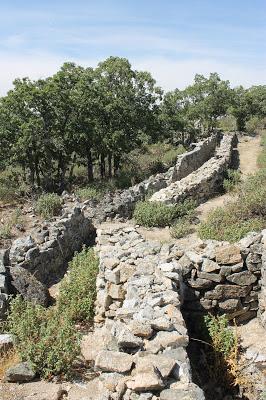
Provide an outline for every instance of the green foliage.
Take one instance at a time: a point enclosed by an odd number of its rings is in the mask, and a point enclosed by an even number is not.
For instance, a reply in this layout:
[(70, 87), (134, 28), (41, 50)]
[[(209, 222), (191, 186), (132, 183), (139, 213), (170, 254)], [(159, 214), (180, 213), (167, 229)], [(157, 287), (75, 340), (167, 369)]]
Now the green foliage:
[(90, 186), (86, 186), (88, 187), (80, 188), (76, 191), (76, 195), (80, 198), (81, 201), (84, 201), (90, 199), (95, 200), (99, 200), (103, 197), (104, 191), (96, 187)]
[(189, 219), (185, 217), (184, 217), (175, 222), (174, 224), (171, 228), (171, 236), (177, 239), (184, 237), (189, 234), (193, 233), (195, 229)]
[(60, 212), (62, 208), (62, 199), (57, 194), (53, 193), (48, 193), (40, 196), (36, 203), (36, 212), (43, 217), (47, 219), (51, 218), (54, 216), (59, 215)]
[(1, 225), (0, 228), (0, 239), (10, 239), (12, 237), (12, 233), (11, 232), (12, 226), (8, 223)]
[(254, 175), (250, 176), (236, 187), (235, 192), (235, 199), (230, 202), (226, 207), (213, 210), (208, 216), (207, 220), (199, 225), (199, 236), (203, 239), (227, 240), (231, 242), (237, 241), (246, 235), (249, 231), (258, 231), (266, 227), (266, 170), (262, 169)]
[(195, 210), (196, 204), (195, 202), (190, 200), (191, 201), (186, 201), (178, 207), (183, 207), (183, 208), (180, 214), (180, 218), (175, 221), (171, 228), (171, 236), (177, 239), (184, 237), (189, 234), (193, 233), (195, 230), (195, 222), (196, 214)]
[(239, 170), (234, 170), (231, 169), (227, 170), (227, 177), (223, 182), (223, 188), (224, 188), (226, 192), (231, 192), (241, 180), (241, 174)]
[(18, 199), (24, 195), (29, 192), (29, 188), (23, 180), (22, 171), (18, 168), (13, 168), (9, 167), (0, 172), (0, 201), (11, 202)]
[(254, 134), (259, 133), (260, 130), (263, 129), (264, 125), (263, 122), (259, 116), (252, 116), (246, 123), (246, 132), (250, 134)]
[(228, 320), (225, 315), (218, 316), (208, 315), (204, 319), (211, 339), (211, 343), (215, 352), (221, 353), (225, 358), (229, 357), (232, 352), (237, 345), (237, 337), (233, 330), (229, 326)]
[(219, 120), (219, 127), (222, 131), (227, 132), (233, 132), (237, 130), (237, 124), (235, 116), (229, 114), (223, 117)]
[(91, 249), (83, 249), (81, 252), (76, 254), (69, 265), (69, 271), (61, 283), (58, 301), (58, 306), (59, 312), (65, 313), (73, 321), (87, 321), (93, 318), (94, 304), (96, 297), (96, 279), (98, 272), (98, 261), (93, 250)]
[(137, 224), (139, 224), (148, 227), (163, 227), (171, 225), (174, 220), (183, 216), (187, 214), (191, 210), (196, 207), (194, 201), (186, 201), (177, 205), (166, 205), (160, 202), (154, 202), (144, 201), (137, 203), (135, 208), (133, 216)]
[(60, 312), (55, 307), (47, 309), (40, 306), (29, 303), (25, 301), (19, 296), (15, 297), (11, 302), (7, 323), (8, 331), (15, 336), (15, 346), (22, 360), (30, 362), (34, 370), (44, 378), (49, 378), (54, 375), (62, 374), (66, 377), (70, 375), (73, 363), (79, 353), (79, 335), (75, 329), (74, 323), (70, 320), (68, 316)]

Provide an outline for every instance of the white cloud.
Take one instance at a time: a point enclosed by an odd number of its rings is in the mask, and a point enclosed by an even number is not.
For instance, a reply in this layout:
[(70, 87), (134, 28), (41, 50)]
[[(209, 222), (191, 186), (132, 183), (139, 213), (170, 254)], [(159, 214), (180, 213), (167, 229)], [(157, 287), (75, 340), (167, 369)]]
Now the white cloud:
[[(206, 75), (212, 72), (218, 72), (223, 79), (228, 79), (234, 87), (241, 84), (247, 87), (256, 84), (266, 84), (266, 70), (259, 66), (249, 65), (245, 65), (237, 63), (224, 63), (214, 59), (204, 59), (195, 57), (188, 60), (171, 60), (166, 57), (145, 57), (139, 58), (135, 57), (130, 59), (134, 68), (144, 70), (150, 71), (157, 81), (158, 85), (162, 86), (164, 90), (171, 90), (177, 87), (182, 89), (192, 82), (196, 73), (200, 73)], [(65, 61), (73, 61), (84, 66), (96, 66), (104, 57), (97, 59), (75, 59), (67, 57), (53, 55), (46, 53), (11, 55), (8, 53), (0, 52), (0, 95), (5, 95), (8, 90), (12, 88), (12, 82), (15, 78), (28, 76), (32, 79), (44, 78), (56, 72)]]

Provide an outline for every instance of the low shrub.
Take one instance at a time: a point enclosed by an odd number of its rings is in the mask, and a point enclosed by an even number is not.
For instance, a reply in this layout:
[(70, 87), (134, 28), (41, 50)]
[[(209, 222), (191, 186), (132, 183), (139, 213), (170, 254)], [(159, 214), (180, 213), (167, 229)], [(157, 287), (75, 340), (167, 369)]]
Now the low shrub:
[(7, 202), (12, 202), (22, 197), (26, 194), (30, 192), (29, 186), (24, 182), (23, 177), (22, 171), (18, 168), (13, 167), (9, 167), (0, 172), (0, 201)]
[(234, 188), (235, 198), (223, 208), (217, 208), (210, 213), (206, 221), (200, 224), (198, 232), (202, 239), (226, 240), (232, 242), (238, 241), (250, 231), (257, 231), (266, 227), (266, 169), (261, 169), (255, 174), (250, 176)]
[(15, 347), (22, 361), (28, 361), (36, 373), (45, 378), (50, 378), (54, 375), (60, 375), (69, 376), (71, 372), (73, 363), (78, 355), (80, 350), (79, 340), (81, 336), (76, 332), (74, 324), (68, 316), (64, 313), (58, 312), (57, 308), (53, 307), (46, 309), (41, 306), (32, 304), (23, 300), (19, 295), (11, 301), (10, 312), (7, 318), (8, 331), (15, 336)]
[(239, 170), (235, 170), (229, 169), (227, 172), (227, 177), (223, 182), (223, 187), (226, 192), (230, 192), (234, 190), (237, 184), (240, 182), (241, 178), (241, 174)]
[(186, 214), (175, 222), (172, 226), (171, 229), (171, 236), (177, 239), (184, 237), (189, 234), (195, 232), (195, 227), (194, 223), (195, 223), (196, 214), (194, 209), (195, 205), (194, 203), (190, 202), (192, 208), (186, 212)]
[(250, 134), (254, 134), (259, 133), (260, 130), (263, 129), (264, 125), (263, 120), (257, 116), (253, 116), (246, 122), (245, 127), (246, 132)]
[(12, 227), (10, 224), (11, 223), (7, 223), (0, 226), (0, 239), (10, 239), (12, 236), (12, 231), (11, 233)]
[(225, 132), (230, 132), (235, 131), (237, 130), (237, 126), (236, 119), (233, 115), (228, 115), (224, 117), (222, 117), (219, 121), (219, 125), (220, 129), (221, 129)]
[(98, 272), (98, 260), (93, 250), (84, 248), (81, 252), (76, 254), (69, 265), (69, 271), (61, 283), (58, 301), (58, 310), (67, 314), (72, 321), (87, 321), (92, 319), (94, 310), (94, 304), (96, 297), (96, 279)]
[(81, 188), (76, 191), (76, 195), (83, 201), (90, 199), (95, 200), (100, 200), (100, 199), (102, 196), (102, 191), (99, 190), (94, 187), (88, 187)]
[(189, 200), (177, 205), (167, 205), (163, 203), (159, 202), (155, 202), (145, 201), (137, 203), (134, 212), (133, 216), (137, 224), (148, 227), (162, 227), (169, 226), (176, 219), (182, 217), (195, 207), (195, 203)]
[(195, 230), (194, 226), (192, 224), (189, 220), (184, 217), (177, 221), (171, 228), (171, 236), (177, 239), (184, 237), (189, 234), (193, 233)]
[(42, 194), (38, 199), (36, 203), (36, 212), (44, 218), (48, 219), (53, 217), (54, 216), (59, 215), (62, 208), (62, 200), (60, 196), (59, 196), (55, 193), (48, 193), (46, 194)]

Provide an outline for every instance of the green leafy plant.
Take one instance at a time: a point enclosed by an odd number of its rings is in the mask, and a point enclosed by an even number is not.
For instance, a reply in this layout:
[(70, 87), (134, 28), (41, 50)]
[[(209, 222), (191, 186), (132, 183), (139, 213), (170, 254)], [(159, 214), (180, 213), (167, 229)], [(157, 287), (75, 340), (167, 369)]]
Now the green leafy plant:
[(61, 283), (58, 301), (58, 306), (59, 312), (65, 312), (72, 321), (87, 321), (92, 319), (94, 310), (94, 304), (96, 297), (96, 279), (98, 272), (98, 260), (93, 250), (84, 248), (81, 252), (76, 254), (69, 265), (69, 271)]
[(47, 219), (51, 218), (54, 216), (59, 215), (62, 208), (62, 201), (61, 197), (54, 193), (46, 193), (48, 194), (44, 194), (39, 197), (36, 203), (36, 210), (38, 214)]
[(241, 175), (240, 171), (236, 170), (229, 169), (227, 172), (227, 177), (223, 182), (223, 186), (226, 192), (230, 192), (234, 190), (236, 186), (240, 181), (241, 179)]
[(10, 302), (10, 312), (7, 318), (8, 331), (15, 336), (15, 347), (22, 361), (28, 361), (36, 373), (45, 378), (51, 378), (51, 376), (61, 374), (67, 377), (71, 374), (73, 363), (79, 353), (79, 343), (80, 337), (75, 328), (74, 324), (67, 314), (60, 312), (57, 308), (53, 307), (46, 309), (41, 306), (24, 301), (20, 296), (18, 296)]
[(144, 226), (149, 227), (162, 227), (169, 226), (176, 219), (186, 215), (189, 211), (195, 207), (195, 203), (192, 201), (187, 201), (183, 203), (176, 205), (167, 205), (160, 202), (156, 202), (145, 201), (137, 203), (135, 208), (133, 216), (137, 223)]
[(194, 232), (195, 230), (195, 228), (190, 217), (186, 216), (185, 216), (176, 221), (171, 228), (171, 236), (177, 239), (184, 237)]

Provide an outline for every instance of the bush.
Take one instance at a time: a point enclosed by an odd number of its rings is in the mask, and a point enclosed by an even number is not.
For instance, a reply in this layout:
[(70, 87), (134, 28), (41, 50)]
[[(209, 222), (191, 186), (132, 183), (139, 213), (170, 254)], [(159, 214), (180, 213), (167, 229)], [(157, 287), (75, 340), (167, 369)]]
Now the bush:
[(159, 202), (154, 202), (145, 201), (137, 203), (135, 208), (133, 216), (138, 224), (148, 227), (162, 227), (169, 226), (176, 219), (186, 215), (189, 211), (195, 207), (195, 203), (192, 201), (186, 201), (183, 203), (176, 205), (167, 205), (163, 203)]
[(254, 134), (259, 132), (263, 127), (264, 126), (263, 122), (260, 117), (254, 116), (253, 116), (246, 122), (245, 127), (246, 132), (250, 134)]
[(235, 131), (237, 130), (237, 126), (236, 119), (233, 115), (228, 115), (224, 117), (222, 117), (219, 121), (219, 127), (225, 132), (230, 132)]
[(11, 202), (18, 199), (22, 197), (29, 192), (29, 187), (24, 183), (23, 179), (22, 172), (19, 168), (10, 167), (0, 172), (0, 200), (6, 202)]
[(58, 301), (58, 305), (59, 311), (67, 314), (72, 321), (87, 321), (92, 319), (94, 310), (94, 304), (96, 297), (96, 279), (98, 272), (98, 260), (93, 250), (91, 249), (83, 249), (81, 252), (76, 254), (69, 265), (69, 271), (61, 283)]
[(0, 239), (10, 239), (12, 236), (11, 228), (12, 230), (11, 224), (7, 223), (1, 226), (0, 227)]
[(223, 186), (226, 192), (230, 192), (233, 191), (237, 184), (240, 182), (241, 178), (241, 174), (239, 170), (235, 170), (229, 169), (227, 172), (227, 177), (223, 182)]
[(80, 337), (76, 331), (74, 324), (66, 314), (59, 312), (55, 307), (46, 309), (38, 305), (34, 305), (23, 300), (19, 295), (18, 297), (11, 301), (10, 310), (7, 321), (8, 331), (15, 336), (15, 347), (22, 361), (28, 361), (36, 373), (45, 378), (50, 378), (54, 375), (62, 374), (66, 377), (70, 375), (73, 363), (80, 351), (79, 341)]
[(61, 197), (54, 193), (48, 193), (40, 196), (36, 203), (36, 212), (43, 217), (47, 219), (51, 218), (54, 216), (59, 215), (62, 208), (62, 201)]
[(187, 236), (189, 234), (193, 233), (195, 229), (190, 221), (186, 218), (182, 218), (176, 222), (171, 228), (171, 236), (177, 239)]
[(175, 222), (171, 228), (171, 236), (177, 239), (184, 237), (189, 234), (193, 233), (195, 231), (195, 227), (193, 221), (195, 219), (196, 215), (194, 208), (195, 208), (196, 204), (190, 202), (192, 208), (189, 211), (188, 209), (185, 215)]

